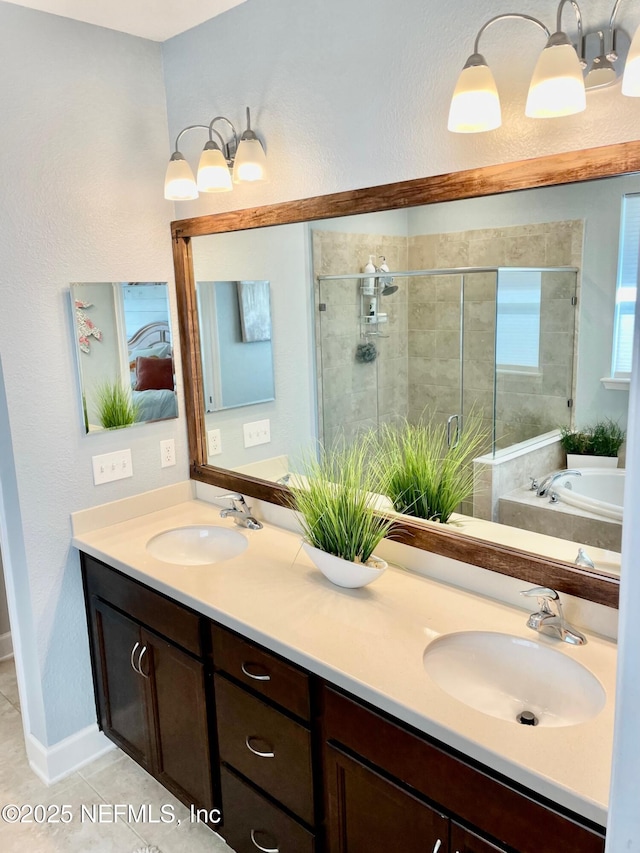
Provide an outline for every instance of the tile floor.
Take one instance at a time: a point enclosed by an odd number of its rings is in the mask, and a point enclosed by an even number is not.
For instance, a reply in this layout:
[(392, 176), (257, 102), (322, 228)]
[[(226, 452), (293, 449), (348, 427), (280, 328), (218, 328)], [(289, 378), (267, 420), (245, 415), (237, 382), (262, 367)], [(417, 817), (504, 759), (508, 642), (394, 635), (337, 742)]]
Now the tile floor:
[[(57, 806), (70, 805), (73, 818), (69, 823), (50, 823), (10, 824), (0, 818), (0, 850), (4, 853), (59, 853), (131, 853), (147, 846), (157, 846), (162, 853), (233, 853), (223, 840), (204, 825), (189, 822), (187, 809), (157, 782), (117, 748), (49, 788), (30, 770), (25, 753), (17, 685), (13, 660), (0, 661), (0, 809), (7, 804)], [(172, 805), (176, 819), (174, 823), (113, 821), (111, 806), (116, 804), (146, 805), (151, 817), (158, 821), (161, 805)], [(102, 803), (111, 822), (93, 823), (80, 817), (84, 805), (86, 814)]]

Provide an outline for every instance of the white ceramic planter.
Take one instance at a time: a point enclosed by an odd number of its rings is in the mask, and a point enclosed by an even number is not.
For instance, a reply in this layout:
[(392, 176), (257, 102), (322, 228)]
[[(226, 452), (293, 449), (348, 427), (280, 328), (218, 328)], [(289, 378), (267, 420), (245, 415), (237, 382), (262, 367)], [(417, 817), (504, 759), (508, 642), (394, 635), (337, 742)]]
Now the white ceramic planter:
[(302, 548), (315, 565), (332, 583), (345, 588), (357, 588), (365, 586), (379, 578), (387, 567), (387, 563), (373, 554), (368, 564), (351, 562), (316, 548), (303, 540)]
[(580, 454), (571, 454), (567, 453), (567, 468), (572, 469), (595, 468), (617, 468), (618, 464), (618, 457), (608, 457)]

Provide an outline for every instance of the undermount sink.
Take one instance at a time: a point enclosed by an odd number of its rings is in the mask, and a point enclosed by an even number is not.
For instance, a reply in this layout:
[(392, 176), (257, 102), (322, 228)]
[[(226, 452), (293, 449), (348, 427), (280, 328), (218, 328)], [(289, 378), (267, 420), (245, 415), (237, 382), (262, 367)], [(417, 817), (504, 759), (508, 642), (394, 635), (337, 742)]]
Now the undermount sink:
[(146, 545), (147, 551), (158, 560), (168, 563), (185, 566), (208, 565), (230, 559), (242, 553), (248, 545), (246, 537), (236, 530), (212, 525), (193, 525), (180, 527), (165, 531), (151, 538)]
[(491, 716), (516, 723), (554, 727), (575, 725), (595, 717), (604, 707), (606, 697), (602, 685), (585, 667), (566, 655), (530, 640), (496, 632), (470, 631), (445, 635), (428, 644), (423, 656), (424, 669), (436, 684), (460, 702)]

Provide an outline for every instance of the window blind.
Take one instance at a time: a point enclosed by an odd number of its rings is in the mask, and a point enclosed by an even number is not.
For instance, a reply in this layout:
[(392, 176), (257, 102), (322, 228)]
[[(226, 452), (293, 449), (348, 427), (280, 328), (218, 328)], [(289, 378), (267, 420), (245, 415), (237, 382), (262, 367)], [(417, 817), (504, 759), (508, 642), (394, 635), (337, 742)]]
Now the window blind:
[(497, 297), (496, 359), (498, 368), (534, 370), (539, 369), (540, 339), (541, 272), (532, 270), (514, 271), (501, 269), (498, 276)]
[(640, 253), (640, 194), (629, 194), (622, 197), (621, 229), (616, 294), (612, 364), (612, 376), (617, 377), (629, 376), (631, 369), (635, 307), (637, 291), (639, 257)]

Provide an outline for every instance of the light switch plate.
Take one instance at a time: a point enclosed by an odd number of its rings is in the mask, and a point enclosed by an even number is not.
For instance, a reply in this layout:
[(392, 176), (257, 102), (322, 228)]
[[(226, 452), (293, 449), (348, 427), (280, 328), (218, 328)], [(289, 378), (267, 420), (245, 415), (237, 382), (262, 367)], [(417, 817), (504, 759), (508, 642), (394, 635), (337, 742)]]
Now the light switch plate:
[(247, 423), (243, 425), (244, 439), (244, 446), (245, 448), (270, 442), (270, 419), (263, 420)]
[(92, 457), (94, 484), (97, 485), (134, 476), (133, 475), (131, 450), (127, 449), (106, 454), (98, 455)]
[(220, 455), (222, 452), (221, 433), (221, 429), (212, 429), (207, 431), (208, 456)]

